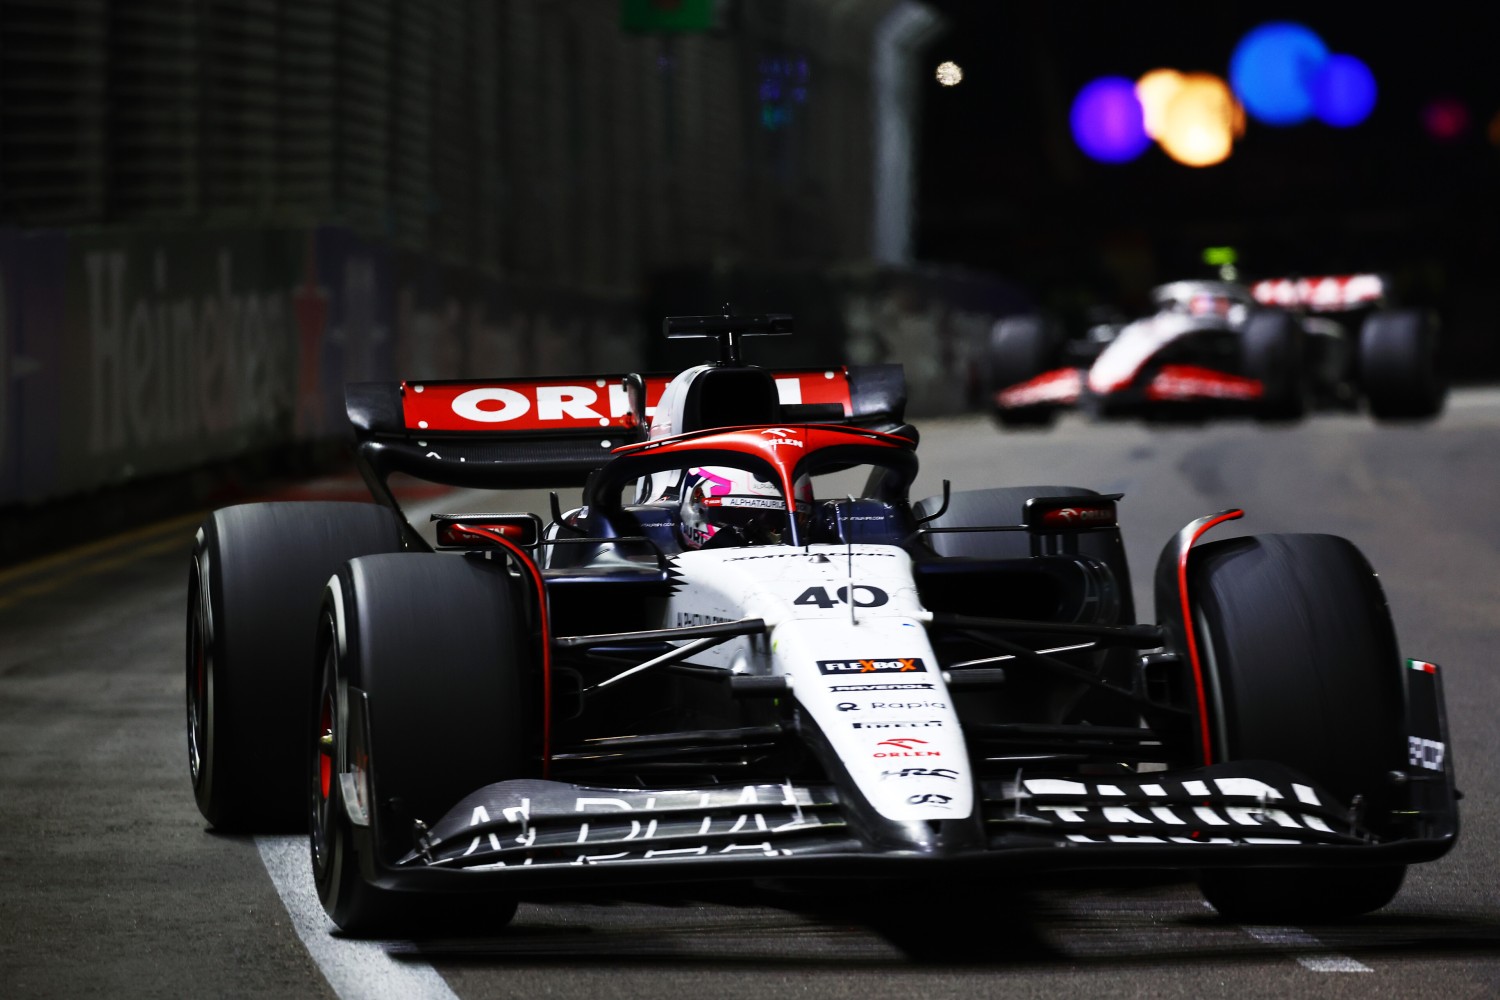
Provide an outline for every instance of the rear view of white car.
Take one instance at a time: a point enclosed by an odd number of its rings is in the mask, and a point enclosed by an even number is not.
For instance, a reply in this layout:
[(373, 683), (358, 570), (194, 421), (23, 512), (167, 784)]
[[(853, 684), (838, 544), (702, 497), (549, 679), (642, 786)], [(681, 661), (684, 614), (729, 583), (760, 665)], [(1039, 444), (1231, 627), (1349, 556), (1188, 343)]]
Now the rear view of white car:
[(1267, 280), (1248, 286), (1222, 281), (1179, 281), (1158, 287), (1152, 295), (1158, 311), (1131, 323), (1095, 326), (1086, 339), (1069, 340), (1059, 326), (1040, 314), (1010, 317), (995, 324), (988, 350), (988, 372), (994, 416), (1005, 427), (1046, 426), (1061, 409), (1076, 407), (1101, 417), (1138, 416), (1148, 419), (1199, 419), (1214, 415), (1247, 414), (1266, 420), (1294, 420), (1316, 409), (1365, 409), (1380, 420), (1431, 419), (1442, 411), (1447, 392), (1437, 364), (1438, 328), (1435, 316), (1424, 310), (1390, 308), (1387, 281), (1375, 274), (1333, 277)]

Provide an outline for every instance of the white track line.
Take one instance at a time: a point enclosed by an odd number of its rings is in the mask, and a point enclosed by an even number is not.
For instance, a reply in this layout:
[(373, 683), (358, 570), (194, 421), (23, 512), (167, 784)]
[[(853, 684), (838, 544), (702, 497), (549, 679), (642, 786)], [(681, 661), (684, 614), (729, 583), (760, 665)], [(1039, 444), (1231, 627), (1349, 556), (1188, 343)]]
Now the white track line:
[(262, 860), (290, 916), (295, 931), (326, 980), (341, 1000), (459, 1000), (441, 976), (428, 963), (404, 957), (418, 953), (415, 948), (403, 951), (403, 959), (395, 960), (387, 951), (387, 943), (334, 937), (335, 928), (324, 912), (313, 883), (306, 835), (298, 836), (261, 836), (254, 838)]
[(1313, 972), (1372, 973), (1373, 969), (1354, 959), (1334, 953), (1318, 950), (1326, 947), (1316, 937), (1298, 928), (1242, 925), (1244, 931), (1259, 942), (1275, 947), (1292, 951), (1297, 962)]

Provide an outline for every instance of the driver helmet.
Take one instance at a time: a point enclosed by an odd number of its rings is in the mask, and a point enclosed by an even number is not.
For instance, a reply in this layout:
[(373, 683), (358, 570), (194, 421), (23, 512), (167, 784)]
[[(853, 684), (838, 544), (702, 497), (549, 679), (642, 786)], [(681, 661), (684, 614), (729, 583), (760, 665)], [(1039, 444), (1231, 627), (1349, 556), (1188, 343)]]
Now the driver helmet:
[[(751, 471), (729, 467), (699, 467), (686, 470), (680, 489), (680, 529), (684, 548), (701, 549), (723, 531), (731, 530), (739, 536), (732, 540), (737, 544), (763, 544), (779, 542), (786, 527), (786, 503), (776, 482), (758, 477)], [(804, 475), (794, 487), (799, 508), (812, 499), (810, 481)]]
[(1187, 311), (1190, 316), (1227, 316), (1234, 304), (1232, 299), (1226, 295), (1209, 292), (1199, 292), (1192, 295), (1187, 302)]

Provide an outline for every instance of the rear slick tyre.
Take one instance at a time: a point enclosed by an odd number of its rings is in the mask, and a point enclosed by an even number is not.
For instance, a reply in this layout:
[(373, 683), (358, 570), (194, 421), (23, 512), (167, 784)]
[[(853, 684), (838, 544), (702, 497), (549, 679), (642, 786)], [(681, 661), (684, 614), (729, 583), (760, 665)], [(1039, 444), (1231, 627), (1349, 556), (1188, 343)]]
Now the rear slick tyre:
[(1010, 429), (1047, 428), (1057, 420), (1057, 410), (1055, 406), (1043, 405), (1014, 408), (1001, 407), (994, 401), (993, 394), (1028, 381), (1058, 366), (1065, 337), (1052, 321), (1041, 315), (1019, 315), (1000, 320), (993, 326), (986, 357), (988, 378), (992, 399), (994, 417), (1001, 426)]
[[(1387, 774), (1404, 763), (1404, 693), (1394, 629), (1376, 576), (1360, 552), (1348, 540), (1330, 535), (1274, 534), (1216, 541), (1194, 549), (1189, 575), (1211, 704), (1210, 728), (1216, 761), (1270, 760), (1310, 777), (1345, 805), (1362, 801), (1364, 822), (1378, 834), (1393, 804)], [(1202, 872), (1199, 884), (1208, 902), (1225, 917), (1239, 921), (1289, 923), (1344, 919), (1375, 910), (1394, 899), (1404, 875), (1404, 865), (1359, 868), (1225, 869)]]
[(1415, 310), (1384, 310), (1369, 315), (1362, 326), (1359, 343), (1360, 380), (1371, 414), (1378, 420), (1413, 420), (1434, 418), (1442, 411), (1446, 398), (1446, 386), (1438, 370), (1436, 322), (1426, 313)]
[(316, 669), (315, 650), (319, 600), (329, 577), (350, 557), (401, 550), (401, 519), (393, 510), (368, 503), (294, 502), (246, 504), (217, 510), (208, 517), (197, 534), (189, 573), (186, 632), (186, 706), (190, 778), (200, 812), (214, 828), (228, 832), (271, 832), (304, 828), (304, 732), (308, 725), (308, 680)]
[(1308, 393), (1303, 330), (1294, 316), (1282, 310), (1266, 309), (1252, 313), (1246, 324), (1241, 339), (1243, 371), (1246, 375), (1261, 381), (1263, 394), (1255, 411), (1255, 419), (1271, 422), (1295, 421), (1305, 416), (1308, 406)]

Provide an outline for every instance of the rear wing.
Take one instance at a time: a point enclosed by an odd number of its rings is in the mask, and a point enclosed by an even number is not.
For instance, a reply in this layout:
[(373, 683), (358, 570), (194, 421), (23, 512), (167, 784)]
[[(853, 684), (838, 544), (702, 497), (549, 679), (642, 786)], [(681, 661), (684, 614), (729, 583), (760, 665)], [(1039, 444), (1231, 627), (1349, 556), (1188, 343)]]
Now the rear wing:
[[(590, 472), (607, 461), (613, 448), (646, 440), (647, 431), (632, 405), (632, 391), (644, 390), (643, 408), (648, 421), (672, 375), (609, 374), (536, 378), (350, 383), (346, 388), (346, 409), (355, 434), (357, 459), (368, 484), (379, 499), (392, 503), (386, 481), (395, 471), (445, 485), (486, 489), (575, 487), (584, 485)], [(900, 364), (773, 370), (784, 422), (839, 423), (892, 432), (903, 424), (906, 390)]]
[(1387, 280), (1378, 274), (1353, 274), (1355, 275), (1269, 279), (1256, 282), (1251, 286), (1251, 292), (1256, 301), (1263, 305), (1305, 310), (1311, 312), (1335, 312), (1356, 309), (1369, 305), (1384, 305), (1389, 292)]

